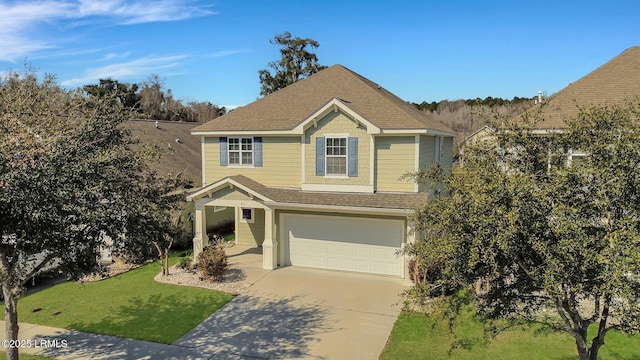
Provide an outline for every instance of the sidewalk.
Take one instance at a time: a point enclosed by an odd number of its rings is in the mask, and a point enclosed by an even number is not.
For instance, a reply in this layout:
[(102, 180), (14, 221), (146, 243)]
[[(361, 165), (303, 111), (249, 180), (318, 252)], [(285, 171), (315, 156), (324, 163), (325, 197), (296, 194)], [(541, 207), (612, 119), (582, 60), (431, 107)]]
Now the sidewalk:
[[(22, 339), (20, 353), (36, 354), (61, 359), (209, 359), (213, 355), (200, 352), (193, 348), (188, 348), (180, 346), (163, 344), (139, 340), (127, 339), (104, 335), (98, 335), (63, 329), (25, 323), (20, 323), (19, 339)], [(0, 320), (0, 324), (4, 329), (5, 322)]]

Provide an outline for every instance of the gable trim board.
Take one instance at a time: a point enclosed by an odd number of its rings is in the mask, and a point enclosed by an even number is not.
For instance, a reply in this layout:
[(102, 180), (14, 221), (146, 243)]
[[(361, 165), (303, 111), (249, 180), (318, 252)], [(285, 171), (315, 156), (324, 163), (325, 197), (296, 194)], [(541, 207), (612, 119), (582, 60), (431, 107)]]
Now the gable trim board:
[(360, 125), (364, 125), (367, 129), (367, 133), (372, 134), (379, 134), (382, 130), (351, 109), (345, 104), (337, 98), (333, 98), (329, 102), (305, 119), (298, 125), (292, 129), (292, 132), (299, 134), (303, 134), (309, 127), (317, 125), (317, 121), (327, 115), (328, 113), (341, 111), (349, 117), (353, 121)]

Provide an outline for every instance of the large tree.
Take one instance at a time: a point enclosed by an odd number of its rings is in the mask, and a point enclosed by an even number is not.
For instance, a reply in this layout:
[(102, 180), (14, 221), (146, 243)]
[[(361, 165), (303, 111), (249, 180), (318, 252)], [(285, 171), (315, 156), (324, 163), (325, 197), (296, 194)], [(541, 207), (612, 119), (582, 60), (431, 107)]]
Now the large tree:
[[(549, 329), (567, 332), (574, 338), (579, 359), (596, 359), (608, 331), (615, 329), (630, 334), (640, 331), (640, 166), (640, 107), (637, 102), (620, 105), (584, 108), (575, 119), (568, 119), (565, 131), (540, 134), (525, 115), (524, 120), (501, 130), (496, 149), (465, 149), (465, 167), (454, 176), (436, 168), (417, 174), (419, 180), (431, 179), (444, 184), (443, 196), (435, 199), (416, 213), (416, 230), (419, 240), (408, 252), (416, 256), (421, 273), (432, 276), (412, 288), (410, 294), (414, 300), (464, 289), (472, 293), (478, 312), (491, 319), (505, 318), (514, 321), (543, 323)], [(578, 150), (587, 156), (572, 159), (571, 153)], [(590, 339), (586, 332), (591, 324), (595, 327)]]
[[(173, 234), (174, 229), (166, 214), (172, 207), (171, 198), (164, 195), (173, 188), (173, 184), (158, 178), (146, 170), (147, 151), (132, 151), (132, 138), (120, 125), (129, 118), (129, 113), (116, 96), (86, 96), (80, 92), (68, 92), (61, 89), (51, 75), (39, 80), (32, 72), (23, 73), (11, 72), (0, 80), (0, 280), (5, 307), (6, 340), (18, 339), (18, 299), (28, 281), (43, 271), (57, 269), (73, 279), (97, 268), (100, 247), (111, 246), (118, 252), (128, 248), (150, 246), (150, 241)], [(18, 348), (7, 348), (8, 359), (18, 359)]]
[(120, 81), (108, 78), (106, 79), (99, 79), (99, 84), (94, 84), (84, 85), (83, 90), (89, 95), (98, 97), (115, 96), (123, 107), (130, 109), (139, 109), (141, 97), (138, 91), (138, 84), (121, 83)]
[[(267, 65), (274, 71), (273, 75), (269, 69), (265, 69), (259, 70), (259, 77), (261, 85), (261, 90), (260, 94), (264, 96), (274, 92), (305, 78), (327, 67), (319, 65), (317, 57), (313, 50), (319, 47), (319, 43), (313, 39), (307, 38), (294, 37), (288, 32), (273, 36), (275, 37), (269, 43), (280, 46), (281, 59), (278, 61), (272, 61)], [(307, 50), (311, 47), (311, 51)]]

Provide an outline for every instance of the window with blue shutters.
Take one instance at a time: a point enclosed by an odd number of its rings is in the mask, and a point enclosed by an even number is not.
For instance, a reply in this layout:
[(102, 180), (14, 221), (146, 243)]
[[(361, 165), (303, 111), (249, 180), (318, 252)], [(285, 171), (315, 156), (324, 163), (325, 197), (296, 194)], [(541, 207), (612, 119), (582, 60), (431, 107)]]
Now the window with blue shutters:
[(220, 165), (225, 166), (231, 165), (236, 166), (262, 166), (262, 137), (257, 137), (253, 138), (249, 137), (220, 137)]
[(316, 176), (325, 176), (325, 150), (324, 152), (325, 144), (325, 137), (317, 137), (316, 140)]
[(228, 164), (228, 141), (227, 137), (220, 137), (219, 141), (220, 149), (220, 165), (223, 166), (227, 166)]
[(348, 176), (353, 177), (358, 175), (358, 138), (354, 137), (339, 136), (316, 137), (316, 176)]
[(358, 137), (349, 137), (348, 142), (348, 176), (352, 177), (356, 177), (358, 174)]

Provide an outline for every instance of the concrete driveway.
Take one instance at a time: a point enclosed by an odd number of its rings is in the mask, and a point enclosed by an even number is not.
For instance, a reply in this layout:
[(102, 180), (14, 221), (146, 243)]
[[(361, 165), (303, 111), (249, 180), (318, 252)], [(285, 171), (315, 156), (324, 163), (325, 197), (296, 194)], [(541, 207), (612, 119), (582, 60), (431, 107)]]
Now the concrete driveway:
[(261, 256), (247, 251), (245, 257), (231, 255), (231, 260), (252, 285), (246, 293), (237, 297), (171, 346), (164, 355), (171, 357), (174, 350), (184, 355), (191, 353), (194, 358), (247, 358), (270, 359), (279, 358), (350, 359), (378, 359), (401, 308), (401, 299), (399, 295), (406, 287), (405, 282), (400, 279), (295, 267), (287, 267), (271, 271), (261, 269)]

